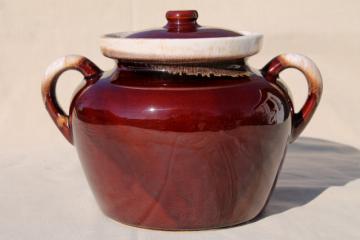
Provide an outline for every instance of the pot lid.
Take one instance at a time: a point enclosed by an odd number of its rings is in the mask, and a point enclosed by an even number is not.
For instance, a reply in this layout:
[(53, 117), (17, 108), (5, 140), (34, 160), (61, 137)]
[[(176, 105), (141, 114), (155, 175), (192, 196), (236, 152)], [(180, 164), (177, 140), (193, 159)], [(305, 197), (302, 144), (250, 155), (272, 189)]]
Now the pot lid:
[(164, 27), (157, 29), (153, 29), (136, 32), (124, 32), (107, 34), (102, 37), (100, 41), (100, 46), (103, 54), (108, 57), (112, 58), (137, 61), (176, 62), (201, 62), (237, 59), (242, 58), (256, 54), (260, 50), (262, 39), (262, 34), (241, 31), (243, 32), (237, 32), (220, 28), (204, 27), (197, 23), (198, 13), (194, 10), (184, 10), (182, 11), (169, 11), (166, 13), (167, 23)]

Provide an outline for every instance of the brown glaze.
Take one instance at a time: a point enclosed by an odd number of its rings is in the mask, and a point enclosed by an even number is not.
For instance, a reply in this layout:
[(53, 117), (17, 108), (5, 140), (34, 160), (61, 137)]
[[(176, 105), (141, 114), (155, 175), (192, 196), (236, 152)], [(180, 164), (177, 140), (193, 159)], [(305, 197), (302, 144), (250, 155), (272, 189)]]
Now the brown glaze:
[[(203, 38), (226, 37), (230, 37), (241, 36), (241, 34), (230, 30), (221, 29), (217, 28), (205, 27), (200, 26), (197, 22), (198, 15), (197, 11), (193, 10), (185, 10), (181, 11), (169, 11), (165, 14), (168, 21), (166, 25), (162, 28), (158, 29), (154, 29), (133, 33), (127, 36), (126, 38)], [(111, 37), (111, 34), (107, 35)], [(116, 37), (116, 35), (113, 36)]]
[[(295, 140), (310, 120), (319, 102), (322, 90), (321, 75), (313, 62), (304, 56), (293, 54), (282, 54), (271, 61), (260, 71), (253, 70), (247, 66), (245, 59), (192, 63), (141, 62), (118, 59), (115, 69), (104, 73), (89, 60), (84, 57), (71, 55), (60, 59), (48, 68), (42, 88), (43, 100), (50, 115), (67, 140), (75, 145), (89, 183), (101, 208), (106, 215), (125, 224), (155, 229), (174, 230), (193, 230), (225, 227), (249, 221), (260, 213), (269, 199), (283, 161), (288, 143)], [(289, 67), (296, 68), (303, 72), (309, 84), (309, 94), (306, 102), (298, 114), (294, 112), (293, 105), (285, 87), (278, 80), (278, 73)], [(68, 116), (61, 109), (56, 99), (55, 88), (58, 77), (69, 68), (79, 70), (85, 77), (85, 84), (79, 89), (72, 100)], [(168, 13), (168, 33), (189, 33), (191, 26), (198, 28), (195, 22), (197, 14), (189, 11)]]
[(180, 76), (154, 71), (133, 71), (130, 66), (121, 65), (117, 69), (100, 79), (87, 84), (74, 99), (71, 111), (72, 115), (74, 141), (91, 186), (102, 209), (109, 216), (127, 224), (158, 229), (199, 229), (219, 227), (237, 224), (251, 219), (257, 215), (263, 207), (269, 195), (287, 146), (291, 125), (291, 107), (286, 93), (274, 84), (268, 82), (260, 75), (248, 71), (248, 76), (234, 78), (225, 76), (221, 77)]

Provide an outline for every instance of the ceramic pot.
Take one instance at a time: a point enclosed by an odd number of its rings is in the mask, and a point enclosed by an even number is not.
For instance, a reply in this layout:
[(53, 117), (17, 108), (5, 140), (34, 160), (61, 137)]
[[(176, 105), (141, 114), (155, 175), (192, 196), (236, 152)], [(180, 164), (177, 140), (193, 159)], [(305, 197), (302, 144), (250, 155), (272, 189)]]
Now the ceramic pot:
[[(72, 55), (61, 58), (49, 66), (42, 87), (42, 94), (45, 105), (56, 125), (68, 141), (75, 146), (89, 183), (101, 208), (106, 215), (125, 224), (153, 229), (176, 230), (194, 230), (224, 227), (246, 222), (257, 216), (265, 206), (275, 185), (288, 144), (296, 139), (310, 120), (319, 102), (322, 90), (321, 76), (315, 64), (307, 57), (296, 54), (283, 54), (276, 57), (260, 70), (254, 70), (247, 65), (246, 59), (260, 50), (262, 35), (257, 33), (231, 31), (197, 25), (197, 11), (169, 11), (167, 15), (168, 23), (162, 28), (138, 32), (109, 34), (101, 37), (101, 48), (104, 55), (114, 59), (117, 63), (112, 70), (104, 72), (85, 57)], [(68, 115), (63, 111), (56, 100), (55, 89), (57, 80), (62, 73), (70, 69), (79, 70), (84, 76), (84, 85), (79, 88), (72, 100)], [(309, 88), (307, 100), (299, 112), (295, 112), (289, 92), (277, 75), (286, 68), (296, 68), (305, 75)]]

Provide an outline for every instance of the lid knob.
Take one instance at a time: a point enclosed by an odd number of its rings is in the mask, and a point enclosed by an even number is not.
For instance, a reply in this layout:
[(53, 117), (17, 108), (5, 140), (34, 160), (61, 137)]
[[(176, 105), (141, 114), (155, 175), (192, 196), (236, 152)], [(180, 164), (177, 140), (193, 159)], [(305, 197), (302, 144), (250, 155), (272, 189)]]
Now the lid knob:
[(166, 16), (168, 22), (165, 26), (165, 28), (167, 28), (169, 32), (193, 32), (197, 30), (197, 27), (200, 27), (197, 23), (196, 21), (198, 17), (198, 12), (195, 10), (180, 10), (178, 11), (167, 11)]

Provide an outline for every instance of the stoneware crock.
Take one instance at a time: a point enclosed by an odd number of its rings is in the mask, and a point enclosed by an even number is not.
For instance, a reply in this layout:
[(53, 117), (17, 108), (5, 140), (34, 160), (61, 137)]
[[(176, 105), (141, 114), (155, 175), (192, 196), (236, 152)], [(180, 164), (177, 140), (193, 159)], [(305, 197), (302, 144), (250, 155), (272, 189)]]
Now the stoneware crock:
[[(246, 59), (260, 50), (262, 35), (249, 32), (238, 32), (201, 26), (196, 22), (198, 15), (196, 11), (168, 11), (166, 17), (168, 22), (163, 28), (137, 32), (127, 32), (104, 35), (101, 39), (101, 49), (104, 55), (115, 60), (117, 65), (106, 73), (85, 57), (74, 55), (65, 56), (55, 61), (47, 70), (42, 86), (42, 94), (45, 105), (53, 121), (68, 141), (75, 146), (89, 183), (100, 207), (107, 216), (125, 224), (147, 228), (169, 230), (194, 230), (224, 227), (246, 222), (256, 217), (264, 208), (275, 185), (288, 145), (298, 137), (310, 120), (319, 102), (322, 90), (322, 82), (319, 70), (309, 58), (296, 54), (282, 54), (274, 58), (260, 70), (254, 70), (247, 65)], [(309, 87), (307, 100), (299, 112), (295, 112), (289, 92), (278, 77), (280, 72), (288, 68), (296, 68), (304, 74)], [(84, 83), (74, 95), (68, 114), (63, 111), (56, 99), (55, 87), (59, 76), (68, 69), (79, 70), (84, 76)]]

